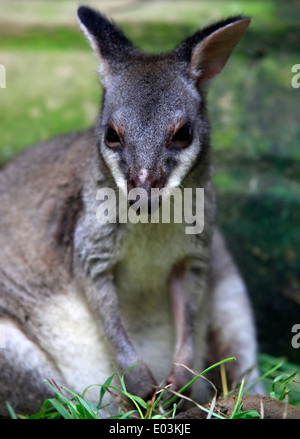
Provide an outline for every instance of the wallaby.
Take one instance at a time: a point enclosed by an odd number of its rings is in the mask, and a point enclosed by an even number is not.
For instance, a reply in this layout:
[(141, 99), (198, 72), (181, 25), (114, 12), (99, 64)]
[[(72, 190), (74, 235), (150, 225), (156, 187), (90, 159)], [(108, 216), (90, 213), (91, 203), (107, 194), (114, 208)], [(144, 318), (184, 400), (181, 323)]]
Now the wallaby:
[[(78, 10), (79, 23), (100, 61), (100, 75), (103, 88), (102, 108), (94, 130), (64, 135), (26, 150), (0, 172), (0, 326), (5, 332), (5, 346), (0, 351), (0, 415), (6, 416), (6, 400), (19, 413), (33, 413), (52, 392), (43, 380), (48, 377), (80, 394), (90, 384), (103, 384), (115, 369), (124, 374), (128, 391), (146, 398), (153, 393), (157, 385), (171, 384), (171, 389), (178, 390), (192, 378), (189, 367), (201, 373), (206, 364), (234, 355), (237, 360), (225, 366), (229, 383), (236, 382), (246, 374), (251, 385), (257, 377), (254, 319), (244, 283), (226, 248), (215, 223), (215, 196), (211, 179), (212, 169), (205, 95), (206, 82), (221, 70), (250, 23), (248, 17), (229, 18), (205, 28), (184, 41), (169, 54), (147, 54), (132, 45), (123, 32), (102, 14), (82, 5)], [(98, 221), (96, 212), (106, 200), (98, 196), (100, 188), (108, 188), (123, 195), (134, 189), (144, 189), (150, 201), (153, 189), (165, 189), (171, 198), (172, 189), (192, 188), (194, 208), (197, 188), (204, 188), (204, 227), (201, 233), (187, 233), (185, 221), (128, 222), (115, 221)], [(202, 379), (191, 387), (192, 398), (203, 400)], [(89, 395), (92, 402), (98, 400), (98, 387)], [(164, 201), (160, 195), (158, 210)]]

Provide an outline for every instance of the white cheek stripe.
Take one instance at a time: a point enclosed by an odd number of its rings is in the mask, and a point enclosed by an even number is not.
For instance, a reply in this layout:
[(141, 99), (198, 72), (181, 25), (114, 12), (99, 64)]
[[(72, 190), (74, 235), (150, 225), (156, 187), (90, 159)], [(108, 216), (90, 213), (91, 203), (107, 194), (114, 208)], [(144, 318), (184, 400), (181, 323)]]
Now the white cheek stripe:
[(127, 182), (122, 171), (121, 170), (118, 162), (115, 158), (115, 154), (111, 152), (110, 152), (108, 148), (106, 148), (102, 153), (104, 157), (105, 161), (109, 167), (113, 176), (117, 186), (121, 189), (124, 194), (127, 195)]
[(171, 189), (177, 187), (179, 187), (189, 170), (190, 170), (197, 155), (197, 153), (200, 148), (197, 144), (194, 143), (188, 147), (183, 153), (178, 165), (173, 171), (170, 176), (166, 185), (167, 188)]

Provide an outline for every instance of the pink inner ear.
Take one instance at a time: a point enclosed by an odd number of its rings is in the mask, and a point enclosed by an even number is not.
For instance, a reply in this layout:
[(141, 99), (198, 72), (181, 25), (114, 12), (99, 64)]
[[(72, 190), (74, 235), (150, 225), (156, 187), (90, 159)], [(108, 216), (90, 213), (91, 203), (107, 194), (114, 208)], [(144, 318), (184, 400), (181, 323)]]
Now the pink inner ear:
[(206, 68), (203, 69), (201, 74), (197, 81), (197, 86), (199, 86), (204, 82), (212, 78), (217, 74), (220, 73), (224, 66), (229, 56), (228, 54), (228, 57), (224, 58), (217, 59), (209, 63)]
[(202, 83), (220, 73), (229, 57), (231, 52), (223, 51), (221, 47), (217, 48), (214, 44), (211, 45), (216, 47), (210, 47), (209, 41), (208, 44), (201, 44), (194, 52), (191, 63), (191, 67), (192, 71), (197, 72), (197, 86), (199, 87)]
[(196, 76), (198, 88), (204, 82), (217, 74), (222, 70), (228, 59), (231, 53), (238, 43), (243, 35), (250, 22), (250, 19), (244, 19), (228, 25), (214, 32), (197, 45), (193, 52), (190, 67), (192, 76)]

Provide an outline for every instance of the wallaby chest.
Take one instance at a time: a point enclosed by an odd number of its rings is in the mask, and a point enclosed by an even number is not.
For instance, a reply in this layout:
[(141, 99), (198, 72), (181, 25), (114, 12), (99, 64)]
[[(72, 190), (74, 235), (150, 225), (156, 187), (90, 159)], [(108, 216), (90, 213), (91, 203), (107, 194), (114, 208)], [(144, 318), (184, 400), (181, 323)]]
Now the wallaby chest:
[(187, 257), (189, 250), (189, 241), (187, 241), (182, 225), (172, 224), (140, 224), (131, 224), (124, 233), (119, 263), (116, 265), (115, 274), (115, 280), (119, 294), (119, 300), (129, 304), (134, 308), (145, 308), (145, 312), (150, 309), (160, 307), (169, 300), (168, 295), (168, 279), (171, 273), (173, 266), (181, 260)]

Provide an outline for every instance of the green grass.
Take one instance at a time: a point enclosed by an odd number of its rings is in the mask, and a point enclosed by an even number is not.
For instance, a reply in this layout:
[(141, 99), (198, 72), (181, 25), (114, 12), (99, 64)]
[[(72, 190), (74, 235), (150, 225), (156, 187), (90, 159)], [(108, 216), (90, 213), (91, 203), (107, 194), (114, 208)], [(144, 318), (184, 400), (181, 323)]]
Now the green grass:
[[(78, 55), (75, 51), (64, 53), (60, 52), (42, 53), (37, 57), (35, 53), (29, 52), (23, 53), (21, 58), (16, 54), (6, 52), (2, 57), (6, 66), (7, 80), (7, 89), (1, 89), (1, 103), (2, 109), (0, 113), (1, 123), (1, 136), (0, 161), (7, 160), (27, 145), (50, 138), (55, 135), (72, 130), (82, 129), (90, 125), (96, 116), (99, 104), (100, 92), (97, 88), (96, 62), (93, 66), (93, 58), (84, 52)], [(90, 75), (90, 81), (85, 80)], [(94, 87), (89, 84), (94, 82)]]
[[(233, 357), (214, 364), (200, 373), (195, 372), (189, 369), (194, 375), (190, 382), (179, 391), (170, 396), (170, 391), (169, 387), (159, 388), (155, 391), (151, 400), (146, 401), (128, 392), (126, 388), (125, 379), (127, 371), (122, 375), (117, 372), (120, 384), (118, 387), (110, 385), (115, 374), (108, 377), (105, 383), (99, 386), (99, 399), (97, 404), (93, 404), (84, 397), (90, 386), (80, 395), (65, 387), (60, 387), (50, 378), (44, 382), (53, 390), (53, 397), (44, 401), (39, 412), (28, 416), (15, 413), (14, 408), (7, 402), (8, 413), (12, 419), (131, 419), (174, 419), (184, 401), (188, 400), (192, 406), (198, 407), (204, 414), (207, 419), (255, 419), (260, 418), (260, 414), (255, 410), (245, 411), (242, 404), (242, 398), (250, 389), (245, 388), (244, 379), (236, 390), (236, 402), (231, 414), (227, 415), (219, 411), (217, 407), (217, 395), (215, 385), (205, 378), (205, 374), (212, 370), (223, 366), (228, 362), (235, 361)], [(266, 355), (260, 357), (260, 366), (263, 373), (260, 379), (269, 391), (271, 397), (283, 401), (300, 406), (300, 392), (299, 373), (295, 365), (282, 361), (276, 363), (276, 359)], [(197, 379), (206, 379), (212, 387), (213, 393), (209, 406), (204, 407), (183, 394)], [(111, 413), (109, 405), (104, 403), (104, 397), (107, 392), (117, 401), (121, 401), (117, 412)]]

